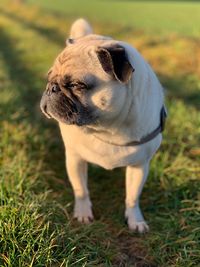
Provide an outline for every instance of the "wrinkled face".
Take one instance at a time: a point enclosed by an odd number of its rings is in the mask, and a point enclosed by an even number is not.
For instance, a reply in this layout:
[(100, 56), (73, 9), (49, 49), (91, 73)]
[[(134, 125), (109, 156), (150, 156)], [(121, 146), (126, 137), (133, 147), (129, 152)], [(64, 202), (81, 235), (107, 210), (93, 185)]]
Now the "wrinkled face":
[[(128, 71), (128, 64), (125, 68), (127, 73), (121, 73), (116, 67), (116, 63), (120, 68), (124, 64), (120, 61), (124, 59), (124, 50), (120, 60), (120, 54), (122, 52), (117, 45), (117, 50), (118, 57), (117, 61), (113, 57), (114, 52), (113, 51), (113, 46), (109, 40), (97, 39), (92, 35), (75, 40), (65, 48), (57, 58), (53, 66), (48, 73), (48, 81), (46, 89), (41, 100), (41, 108), (44, 114), (49, 118), (53, 118), (60, 122), (68, 124), (75, 124), (79, 126), (97, 124), (106, 121), (113, 120), (119, 113), (123, 107), (126, 96), (126, 88), (125, 83), (122, 79), (126, 76), (131, 74)], [(104, 48), (105, 43), (112, 47), (112, 52)], [(116, 43), (114, 46), (116, 51)]]

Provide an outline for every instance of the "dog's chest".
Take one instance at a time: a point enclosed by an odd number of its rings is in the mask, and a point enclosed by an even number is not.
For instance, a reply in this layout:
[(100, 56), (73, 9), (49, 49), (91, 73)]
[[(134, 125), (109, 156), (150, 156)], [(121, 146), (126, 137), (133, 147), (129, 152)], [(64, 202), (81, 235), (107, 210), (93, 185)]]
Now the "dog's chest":
[(117, 167), (121, 167), (129, 165), (134, 164), (139, 160), (141, 152), (139, 148), (128, 147), (128, 148), (124, 147), (120, 147), (107, 144), (104, 143), (98, 140), (93, 141), (92, 137), (89, 142), (83, 143), (81, 143), (79, 148), (79, 152), (82, 157), (89, 162), (96, 164), (106, 169), (113, 169)]
[(111, 169), (124, 166), (131, 165), (136, 165), (146, 161), (155, 152), (155, 148), (151, 145), (129, 146), (127, 147), (110, 145), (98, 139), (91, 135), (87, 135), (78, 130), (72, 126), (60, 125), (61, 132), (66, 149), (72, 150), (79, 154), (82, 158), (88, 162), (96, 164), (106, 169)]

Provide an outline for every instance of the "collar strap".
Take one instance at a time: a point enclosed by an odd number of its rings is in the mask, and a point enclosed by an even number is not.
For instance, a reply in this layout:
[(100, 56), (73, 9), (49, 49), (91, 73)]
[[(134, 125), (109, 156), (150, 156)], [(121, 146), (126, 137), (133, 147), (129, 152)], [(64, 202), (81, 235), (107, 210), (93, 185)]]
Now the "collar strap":
[(158, 127), (153, 131), (146, 136), (140, 139), (140, 141), (132, 141), (128, 143), (127, 143), (123, 146), (131, 146), (140, 145), (152, 140), (153, 139), (160, 133), (164, 131), (166, 118), (167, 116), (167, 114), (165, 106), (163, 106), (160, 113), (160, 123)]
[[(108, 142), (109, 144), (117, 146), (132, 146), (141, 145), (150, 141), (156, 137), (159, 133), (163, 132), (163, 131), (165, 127), (165, 123), (167, 115), (166, 109), (165, 106), (162, 106), (160, 113), (160, 123), (158, 127), (153, 131), (144, 137), (143, 137), (138, 141), (132, 141), (128, 143), (121, 145), (117, 145), (110, 142)], [(104, 142), (106, 141), (104, 141), (99, 138), (98, 139)]]

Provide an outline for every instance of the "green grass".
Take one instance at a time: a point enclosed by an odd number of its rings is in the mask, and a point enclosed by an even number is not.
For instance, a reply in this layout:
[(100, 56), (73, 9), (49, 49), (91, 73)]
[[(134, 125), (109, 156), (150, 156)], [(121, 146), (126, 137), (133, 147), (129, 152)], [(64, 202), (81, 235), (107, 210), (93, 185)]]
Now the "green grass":
[(108, 23), (112, 23), (120, 25), (128, 29), (133, 29), (139, 31), (144, 31), (150, 34), (175, 34), (199, 37), (200, 31), (200, 3), (193, 1), (134, 1), (112, 0), (108, 1), (98, 0), (75, 0), (71, 1), (59, 0), (54, 1), (48, 0), (28, 0), (29, 3), (33, 3), (50, 10), (60, 12), (70, 18), (75, 18), (78, 16), (83, 16), (97, 23), (103, 23), (107, 27)]
[[(90, 178), (89, 182), (96, 220), (92, 225), (82, 226), (72, 220), (73, 198), (71, 187), (67, 181), (64, 163), (64, 149), (56, 123), (47, 121), (41, 114), (39, 108), (39, 101), (45, 86), (45, 74), (58, 53), (64, 46), (64, 41), (72, 19), (81, 12), (73, 13), (73, 7), (77, 2), (67, 3), (68, 9), (58, 6), (63, 13), (58, 16), (58, 10), (52, 0), (51, 5), (46, 2), (40, 2), (43, 7), (28, 6), (0, 5), (0, 178), (1, 182), (0, 195), (0, 266), (18, 267), (27, 266), (133, 266), (141, 267), (154, 266), (174, 266), (178, 267), (199, 266), (200, 260), (200, 194), (200, 114), (200, 64), (198, 59), (200, 55), (199, 39), (172, 36), (170, 28), (165, 29), (165, 24), (154, 18), (153, 24), (162, 28), (163, 35), (159, 37), (158, 32), (151, 34), (155, 29), (153, 25), (147, 25), (149, 30), (143, 30), (143, 26), (138, 19), (139, 15), (133, 19), (140, 24), (142, 32), (123, 26), (118, 17), (113, 18), (109, 28), (105, 26), (103, 14), (93, 18), (95, 28), (99, 32), (123, 39), (135, 45), (152, 65), (167, 89), (166, 95), (169, 114), (162, 147), (152, 161), (149, 178), (142, 195), (142, 208), (152, 230), (147, 235), (143, 236), (129, 232), (124, 223), (124, 169), (117, 169), (111, 172), (95, 167), (90, 167), (89, 174)], [(181, 16), (187, 16), (191, 19), (189, 25), (196, 24), (197, 17), (185, 12)], [(124, 9), (129, 5), (137, 5), (141, 9), (143, 4), (125, 2)], [(192, 35), (189, 28), (184, 29), (186, 36)], [(191, 8), (197, 10), (198, 4), (191, 3)], [(172, 4), (166, 3), (171, 8), (180, 3)], [(176, 25), (180, 30), (183, 24), (180, 22)], [(97, 5), (96, 1), (90, 6), (94, 9)], [(114, 1), (116, 5), (122, 5), (121, 1)], [(111, 12), (108, 6), (105, 14)], [(177, 29), (177, 33), (185, 34)], [(44, 12), (45, 5), (49, 8)], [(156, 4), (152, 4), (152, 11)], [(102, 0), (101, 5), (106, 5)]]

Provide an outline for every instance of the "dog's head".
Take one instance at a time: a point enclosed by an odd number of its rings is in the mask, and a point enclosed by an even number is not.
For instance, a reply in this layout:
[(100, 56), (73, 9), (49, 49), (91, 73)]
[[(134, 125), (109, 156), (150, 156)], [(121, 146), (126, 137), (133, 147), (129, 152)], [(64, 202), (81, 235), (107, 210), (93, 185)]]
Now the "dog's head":
[(53, 118), (60, 122), (68, 124), (75, 124), (79, 126), (95, 124), (97, 122), (113, 120), (119, 113), (125, 103), (126, 93), (126, 86), (132, 75), (133, 69), (128, 59), (125, 49), (115, 41), (108, 38), (91, 34), (75, 39), (69, 39), (66, 47), (58, 56), (48, 74), (48, 80), (46, 89), (41, 100), (41, 108), (44, 114), (49, 118)]

